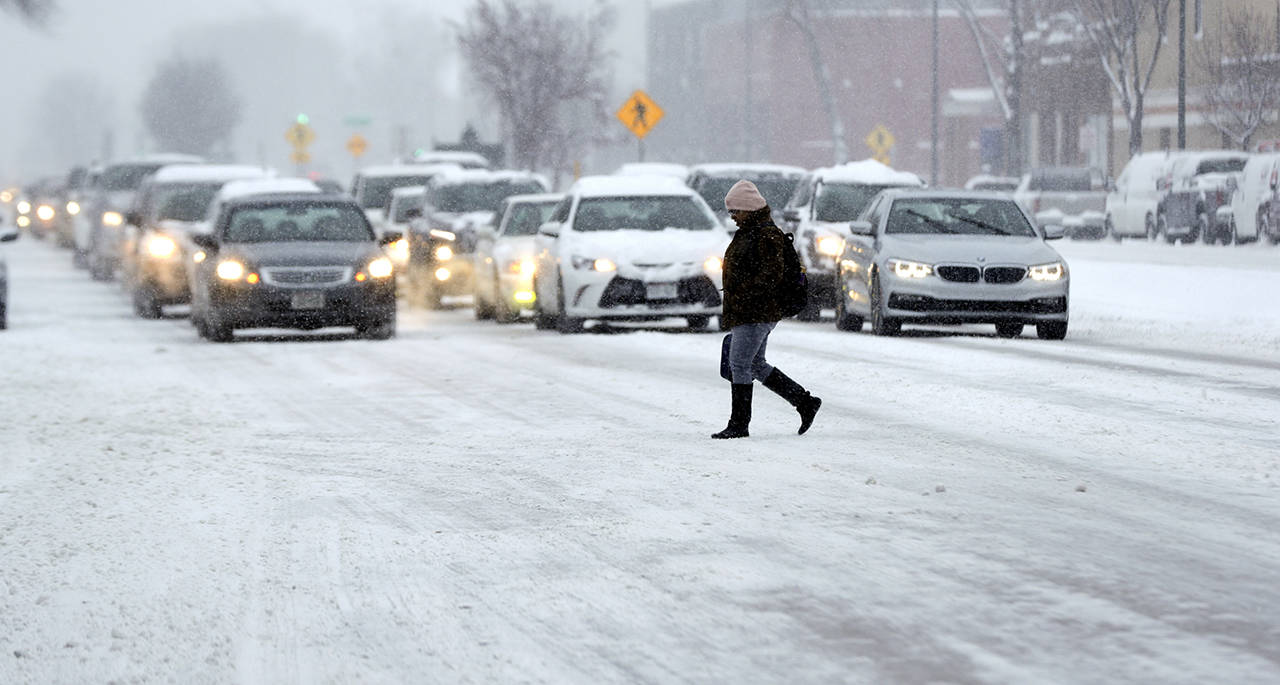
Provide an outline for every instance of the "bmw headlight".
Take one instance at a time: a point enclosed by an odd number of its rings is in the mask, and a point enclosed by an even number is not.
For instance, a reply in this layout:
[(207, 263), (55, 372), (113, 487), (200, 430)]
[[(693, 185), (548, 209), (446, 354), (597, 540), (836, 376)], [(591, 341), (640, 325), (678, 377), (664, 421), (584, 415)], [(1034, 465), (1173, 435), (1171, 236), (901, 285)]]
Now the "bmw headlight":
[(591, 270), (599, 272), (612, 272), (617, 270), (617, 264), (611, 260), (604, 258), (593, 259), (584, 257), (573, 256), (571, 261), (574, 268), (580, 270)]
[(124, 224), (124, 218), (121, 213), (114, 211), (107, 211), (102, 216), (102, 224), (111, 227), (118, 227)]
[(1056, 262), (1052, 263), (1037, 265), (1029, 267), (1029, 275), (1032, 280), (1044, 282), (1059, 281), (1065, 276), (1065, 265), (1061, 262)]
[(905, 279), (924, 278), (933, 274), (933, 267), (929, 264), (907, 260), (895, 259), (889, 259), (887, 264), (896, 277)]
[(177, 244), (172, 238), (162, 235), (157, 235), (152, 237), (147, 241), (146, 248), (149, 255), (159, 259), (165, 259), (174, 255), (177, 251)]
[(216, 268), (216, 273), (218, 277), (224, 280), (231, 281), (241, 280), (245, 272), (244, 264), (234, 260), (227, 260), (219, 263)]
[(841, 238), (834, 236), (821, 236), (815, 242), (815, 249), (820, 254), (829, 257), (839, 257), (843, 251), (844, 242)]
[(380, 257), (371, 261), (367, 268), (369, 275), (374, 278), (381, 279), (389, 278), (392, 274), (394, 270), (392, 261), (386, 257)]

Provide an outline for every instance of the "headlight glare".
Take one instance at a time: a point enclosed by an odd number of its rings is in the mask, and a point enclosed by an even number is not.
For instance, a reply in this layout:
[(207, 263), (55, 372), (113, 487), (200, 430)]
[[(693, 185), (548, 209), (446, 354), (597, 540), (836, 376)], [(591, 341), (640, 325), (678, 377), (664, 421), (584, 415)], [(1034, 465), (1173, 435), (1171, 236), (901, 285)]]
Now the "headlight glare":
[(367, 270), (370, 276), (374, 278), (381, 279), (389, 278), (393, 272), (393, 263), (388, 257), (380, 257), (371, 261), (368, 266)]
[(41, 205), (36, 209), (36, 214), (39, 219), (46, 222), (52, 220), (55, 215), (55, 210), (50, 205)]
[(723, 267), (722, 259), (718, 257), (713, 256), (705, 260), (703, 264), (704, 270), (710, 272), (720, 272)]
[(933, 267), (928, 264), (906, 260), (894, 259), (889, 259), (888, 264), (896, 277), (905, 279), (924, 278), (933, 274)]
[(224, 280), (233, 281), (240, 280), (243, 276), (245, 272), (244, 265), (238, 261), (228, 260), (218, 264), (216, 271), (218, 277)]
[(531, 259), (523, 259), (509, 262), (507, 269), (509, 273), (528, 277), (533, 276), (536, 271), (536, 262)]
[(394, 262), (402, 265), (408, 263), (410, 256), (410, 248), (408, 239), (402, 238), (388, 245), (387, 251), (389, 255)]
[(817, 239), (815, 245), (816, 250), (819, 254), (830, 257), (838, 257), (843, 251), (844, 244), (841, 238), (834, 236), (822, 236)]
[(116, 227), (123, 225), (124, 221), (123, 215), (115, 211), (106, 211), (102, 217), (102, 223), (107, 226)]
[(30, 226), (31, 221), (28, 216), (23, 215), (18, 217), (17, 218), (16, 223), (18, 227), (22, 228), (26, 228)]
[(77, 215), (81, 212), (81, 207), (79, 203), (75, 201), (69, 201), (66, 205), (66, 209), (67, 213), (73, 216)]
[(147, 243), (147, 251), (153, 257), (163, 259), (173, 256), (177, 251), (177, 244), (173, 239), (167, 236), (158, 235), (151, 238)]
[(1045, 282), (1061, 280), (1065, 274), (1065, 265), (1061, 262), (1031, 266), (1028, 271), (1029, 275), (1032, 280)]
[(32, 206), (28, 201), (22, 200), (17, 203), (16, 206), (17, 211), (21, 214), (28, 214), (31, 210)]
[(595, 259), (574, 256), (572, 259), (573, 268), (581, 270), (593, 270), (599, 272), (612, 272), (617, 270), (617, 264), (608, 258), (599, 258)]
[(443, 245), (436, 248), (434, 254), (436, 261), (447, 261), (453, 258), (454, 254), (453, 249), (449, 246)]

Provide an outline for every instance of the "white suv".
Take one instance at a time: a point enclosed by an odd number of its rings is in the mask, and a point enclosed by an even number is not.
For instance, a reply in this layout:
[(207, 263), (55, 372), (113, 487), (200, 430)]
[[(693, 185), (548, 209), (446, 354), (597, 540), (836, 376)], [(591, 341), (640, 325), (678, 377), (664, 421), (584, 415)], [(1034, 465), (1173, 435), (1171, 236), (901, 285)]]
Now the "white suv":
[(729, 241), (729, 234), (697, 193), (673, 177), (586, 177), (576, 182), (539, 232), (535, 281), (535, 323), (541, 330), (554, 327), (565, 333), (581, 331), (585, 320), (658, 320), (669, 317), (684, 317), (692, 329), (706, 328), (712, 316), (721, 314), (721, 260)]

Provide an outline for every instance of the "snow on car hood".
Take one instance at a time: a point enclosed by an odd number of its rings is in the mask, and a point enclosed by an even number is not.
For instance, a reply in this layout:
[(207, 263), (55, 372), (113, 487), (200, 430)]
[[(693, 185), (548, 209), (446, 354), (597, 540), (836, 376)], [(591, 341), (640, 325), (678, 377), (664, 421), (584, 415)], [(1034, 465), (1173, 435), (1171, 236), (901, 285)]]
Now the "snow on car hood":
[(700, 264), (710, 257), (722, 257), (729, 242), (729, 236), (719, 230), (692, 230), (669, 228), (662, 231), (624, 230), (561, 234), (570, 237), (562, 253), (563, 257), (576, 256), (592, 259), (609, 258), (621, 267), (628, 265), (642, 268), (663, 265)]
[(880, 252), (884, 256), (936, 264), (949, 262), (999, 264), (1020, 264), (1033, 265), (1061, 261), (1062, 257), (1039, 237), (954, 236), (906, 234), (891, 234), (883, 237)]

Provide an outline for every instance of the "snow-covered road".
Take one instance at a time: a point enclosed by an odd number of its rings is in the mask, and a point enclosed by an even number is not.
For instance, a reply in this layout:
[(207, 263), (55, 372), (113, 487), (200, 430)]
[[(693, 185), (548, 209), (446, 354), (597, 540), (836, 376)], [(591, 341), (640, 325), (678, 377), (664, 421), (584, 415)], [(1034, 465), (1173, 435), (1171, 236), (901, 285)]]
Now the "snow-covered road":
[(11, 247), (11, 330), (0, 333), (0, 683), (163, 682), (196, 683), (646, 682), (879, 683), (1265, 683), (1280, 676), (1280, 249), (1063, 243), (1073, 270), (1072, 331), (1064, 343), (997, 339), (983, 326), (881, 339), (820, 324), (782, 323), (770, 343), (771, 360), (825, 399), (813, 431), (798, 438), (792, 409), (759, 388), (750, 440), (707, 440), (728, 416), (728, 387), (716, 375), (719, 335), (653, 331), (567, 336), (473, 321), (470, 312), (403, 310), (397, 339), (373, 343), (339, 336), (243, 337), (231, 345), (204, 344), (184, 318), (137, 320), (117, 287), (93, 283), (49, 245), (23, 241)]

